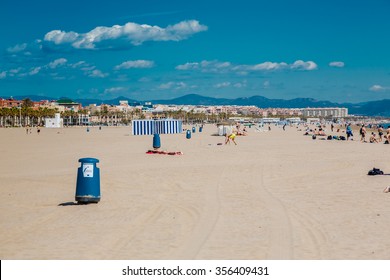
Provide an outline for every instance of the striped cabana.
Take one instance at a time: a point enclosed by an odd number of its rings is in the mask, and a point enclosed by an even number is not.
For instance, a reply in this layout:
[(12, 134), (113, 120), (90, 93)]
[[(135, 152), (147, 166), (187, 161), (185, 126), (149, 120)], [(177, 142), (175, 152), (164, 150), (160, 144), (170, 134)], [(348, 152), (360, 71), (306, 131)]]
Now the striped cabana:
[(132, 135), (143, 135), (164, 134), (173, 134), (182, 133), (182, 120), (166, 119), (159, 119), (157, 120), (132, 120)]

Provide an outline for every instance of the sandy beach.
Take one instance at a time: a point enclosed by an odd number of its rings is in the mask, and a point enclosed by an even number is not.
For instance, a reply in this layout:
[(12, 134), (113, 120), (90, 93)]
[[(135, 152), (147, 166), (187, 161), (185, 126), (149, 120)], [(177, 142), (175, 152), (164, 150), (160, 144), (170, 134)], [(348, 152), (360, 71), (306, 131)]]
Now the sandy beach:
[[(42, 129), (39, 136), (34, 128), (28, 136), (23, 128), (0, 129), (0, 258), (4, 260), (43, 259), (90, 259), (94, 260), (145, 259), (269, 259), (273, 260), (312, 259), (316, 260), (327, 259), (390, 259), (390, 193), (384, 193), (383, 189), (390, 184), (390, 176), (367, 176), (368, 170), (377, 167), (390, 175), (390, 165), (387, 156), (390, 145), (362, 143), (358, 141), (329, 141), (313, 140), (294, 127), (288, 127), (286, 131), (273, 126), (271, 132), (259, 132), (253, 127), (248, 130), (248, 136), (237, 136), (237, 145), (216, 145), (223, 142), (225, 137), (211, 136), (218, 131), (214, 125), (207, 125), (201, 133), (195, 132), (190, 139), (186, 139), (185, 134), (161, 135), (162, 149), (169, 151), (181, 151), (185, 155), (158, 155), (145, 153), (152, 145), (152, 136), (133, 136), (129, 127), (114, 127), (92, 128), (89, 133), (83, 128)], [(101, 176), (101, 200), (98, 204), (74, 205), (78, 159), (84, 157), (98, 157)]]

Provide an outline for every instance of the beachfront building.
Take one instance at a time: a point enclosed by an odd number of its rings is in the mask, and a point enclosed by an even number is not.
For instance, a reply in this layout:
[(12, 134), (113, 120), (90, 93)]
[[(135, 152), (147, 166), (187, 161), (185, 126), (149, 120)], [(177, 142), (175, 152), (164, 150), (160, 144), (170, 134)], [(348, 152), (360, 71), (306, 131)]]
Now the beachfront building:
[(59, 128), (63, 127), (63, 120), (60, 116), (60, 113), (56, 113), (54, 118), (45, 118), (45, 127), (48, 128)]
[(23, 103), (23, 101), (21, 100), (15, 100), (11, 98), (9, 99), (0, 99), (0, 108), (6, 108), (21, 107)]
[(306, 121), (308, 124), (320, 124), (320, 119), (318, 118), (307, 118)]
[(267, 123), (268, 124), (272, 123), (276, 123), (280, 122), (280, 118), (263, 118), (259, 121), (263, 124)]
[(306, 117), (312, 117), (331, 118), (343, 118), (348, 116), (348, 108), (304, 108), (306, 109), (302, 109), (303, 116)]
[(73, 101), (69, 99), (59, 99), (61, 100), (57, 100), (56, 105), (58, 106), (56, 106), (60, 112), (70, 111), (74, 112), (78, 112), (82, 107), (81, 103), (78, 103)]
[(301, 118), (297, 117), (293, 117), (291, 118), (286, 118), (285, 121), (287, 121), (289, 123), (294, 124), (301, 123)]

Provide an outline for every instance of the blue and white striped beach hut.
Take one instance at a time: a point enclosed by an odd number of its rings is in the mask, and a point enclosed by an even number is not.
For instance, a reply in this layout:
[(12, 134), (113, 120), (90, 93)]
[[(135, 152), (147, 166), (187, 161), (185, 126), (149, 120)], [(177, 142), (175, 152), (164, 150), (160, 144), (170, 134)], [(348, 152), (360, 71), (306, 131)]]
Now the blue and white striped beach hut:
[(181, 120), (167, 119), (159, 119), (155, 120), (132, 120), (132, 135), (143, 135), (164, 134), (173, 134), (182, 133), (183, 129)]

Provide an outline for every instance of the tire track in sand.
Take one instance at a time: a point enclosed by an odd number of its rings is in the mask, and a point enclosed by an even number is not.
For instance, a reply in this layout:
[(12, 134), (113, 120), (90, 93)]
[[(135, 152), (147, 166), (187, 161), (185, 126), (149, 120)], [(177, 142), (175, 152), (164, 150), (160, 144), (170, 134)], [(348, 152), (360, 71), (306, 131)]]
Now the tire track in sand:
[[(223, 184), (222, 183), (226, 176), (227, 167), (224, 167), (221, 172), (217, 183), (212, 185), (208, 185), (205, 189), (204, 196), (204, 207), (199, 215), (199, 220), (189, 236), (186, 239), (182, 248), (177, 251), (172, 257), (175, 259), (196, 259), (203, 246), (214, 230), (219, 218), (221, 205), (219, 191), (220, 193), (220, 188)], [(227, 166), (232, 166), (231, 164), (227, 164)]]
[[(176, 200), (168, 197), (162, 197), (156, 200), (156, 205), (152, 208), (138, 216), (135, 220), (130, 223), (121, 223), (122, 225), (119, 232), (117, 231), (116, 233), (118, 241), (114, 244), (110, 244), (112, 255), (105, 258), (109, 259), (118, 257), (118, 255), (127, 255), (136, 240), (146, 232), (150, 232), (153, 231), (152, 227), (167, 213), (175, 213), (176, 220), (185, 220), (190, 224), (195, 224), (199, 219), (200, 214), (197, 209), (190, 205), (184, 205)], [(164, 253), (165, 257), (170, 258), (175, 249), (165, 244)], [(130, 213), (124, 213), (123, 217), (130, 215)], [(127, 258), (135, 257), (137, 256), (127, 256)], [(177, 190), (177, 186), (175, 186), (174, 190)], [(179, 240), (182, 237), (178, 236)], [(153, 259), (153, 256), (149, 257)]]
[[(110, 244), (112, 255), (106, 255), (106, 259), (113, 259), (117, 257), (118, 251), (125, 250), (127, 246), (131, 243), (134, 238), (145, 230), (148, 225), (156, 220), (161, 214), (165, 208), (163, 205), (159, 204), (137, 217), (134, 221), (126, 225), (122, 225), (120, 232), (116, 231), (117, 240), (118, 240), (115, 244)], [(123, 214), (122, 217), (126, 217), (126, 214)], [(106, 245), (101, 247), (107, 247)]]
[(299, 254), (297, 251), (295, 255), (299, 255), (299, 259), (322, 259), (324, 255), (324, 249), (326, 245), (328, 240), (327, 236), (323, 231), (319, 222), (312, 217), (308, 214), (298, 211), (295, 207), (291, 207), (291, 217), (293, 221), (299, 223), (299, 228), (296, 235), (300, 237), (304, 246), (305, 247), (299, 247)]
[[(293, 249), (293, 236), (292, 238), (293, 231), (289, 215), (283, 202), (271, 193), (268, 189), (269, 183), (265, 183), (264, 174), (271, 174), (271, 179), (275, 178), (272, 166), (268, 167), (266, 171), (264, 166), (262, 166), (261, 187), (259, 189), (262, 198), (262, 202), (264, 203), (269, 215), (269, 238), (268, 251), (266, 257), (267, 259), (278, 260), (284, 260), (282, 259), (290, 260), (294, 258)], [(255, 171), (258, 168), (254, 168)]]
[[(276, 219), (273, 224), (279, 223), (279, 226), (274, 227), (270, 234), (270, 241), (269, 258), (274, 259), (282, 259), (286, 257), (293, 260), (295, 254), (298, 258), (313, 259), (322, 259), (328, 238), (326, 234), (323, 230), (320, 223), (309, 214), (301, 211), (295, 206), (292, 204), (288, 204), (277, 198), (267, 189), (267, 185), (272, 185), (268, 183), (264, 185), (264, 189), (267, 200), (271, 205), (266, 205), (273, 209), (271, 217), (275, 220), (275, 215), (282, 215)], [(271, 174), (270, 181), (278, 177), (275, 173), (273, 168), (270, 168), (269, 174)], [(298, 247), (299, 243), (298, 240), (300, 240), (302, 247)], [(279, 186), (274, 183), (276, 187), (280, 188), (282, 186)], [(284, 233), (279, 231), (284, 229)]]

